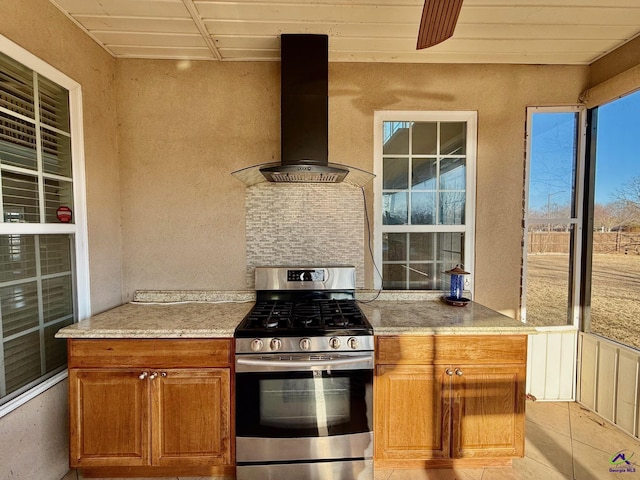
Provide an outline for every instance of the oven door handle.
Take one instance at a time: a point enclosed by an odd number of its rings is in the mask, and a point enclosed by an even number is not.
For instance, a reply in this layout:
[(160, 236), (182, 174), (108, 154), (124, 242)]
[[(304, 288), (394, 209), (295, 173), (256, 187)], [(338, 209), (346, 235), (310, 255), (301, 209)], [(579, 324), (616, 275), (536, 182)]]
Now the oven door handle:
[(365, 356), (356, 356), (336, 359), (314, 360), (266, 360), (246, 358), (237, 358), (235, 362), (239, 365), (251, 366), (268, 367), (308, 368), (311, 367), (328, 367), (328, 368), (361, 363), (367, 363), (372, 364), (373, 360), (373, 355), (367, 355)]

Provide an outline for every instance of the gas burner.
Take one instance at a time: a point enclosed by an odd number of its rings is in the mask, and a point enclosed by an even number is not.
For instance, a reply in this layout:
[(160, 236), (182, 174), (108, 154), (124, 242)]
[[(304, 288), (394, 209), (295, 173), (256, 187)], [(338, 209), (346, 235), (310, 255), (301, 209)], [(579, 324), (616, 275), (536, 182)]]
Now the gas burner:
[(349, 321), (346, 317), (339, 315), (337, 315), (332, 318), (331, 323), (332, 325), (336, 326), (345, 327), (349, 325)]

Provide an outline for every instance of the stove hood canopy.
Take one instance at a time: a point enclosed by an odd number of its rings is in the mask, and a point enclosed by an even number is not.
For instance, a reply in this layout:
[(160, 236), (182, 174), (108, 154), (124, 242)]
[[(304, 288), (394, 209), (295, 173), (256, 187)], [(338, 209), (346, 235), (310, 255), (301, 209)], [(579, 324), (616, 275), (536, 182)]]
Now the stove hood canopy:
[(362, 186), (374, 178), (373, 174), (357, 168), (328, 162), (328, 37), (324, 35), (298, 34), (281, 34), (281, 162), (261, 164), (233, 172), (234, 176), (248, 185), (252, 185), (263, 182), (294, 183), (338, 183), (343, 182), (358, 186)]

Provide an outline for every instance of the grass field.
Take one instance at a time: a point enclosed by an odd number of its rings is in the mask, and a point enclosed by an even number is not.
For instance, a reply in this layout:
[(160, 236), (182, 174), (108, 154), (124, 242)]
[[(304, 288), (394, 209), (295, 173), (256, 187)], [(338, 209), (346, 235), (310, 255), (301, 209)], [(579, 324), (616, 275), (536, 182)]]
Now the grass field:
[[(640, 348), (640, 255), (604, 254), (593, 256), (593, 271), (591, 316), (591, 332), (595, 333), (633, 347)], [(567, 290), (568, 256), (559, 254), (534, 254), (528, 256), (527, 303), (527, 322), (537, 326), (556, 325), (566, 324), (567, 314)]]

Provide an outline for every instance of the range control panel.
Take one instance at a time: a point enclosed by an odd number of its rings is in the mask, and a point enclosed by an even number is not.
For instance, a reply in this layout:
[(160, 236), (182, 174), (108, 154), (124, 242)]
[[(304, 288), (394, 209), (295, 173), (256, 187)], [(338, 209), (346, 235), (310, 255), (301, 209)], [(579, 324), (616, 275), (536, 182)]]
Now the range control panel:
[(323, 282), (326, 280), (325, 275), (325, 271), (326, 270), (322, 269), (312, 270), (287, 270), (287, 281), (298, 281), (319, 282)]

